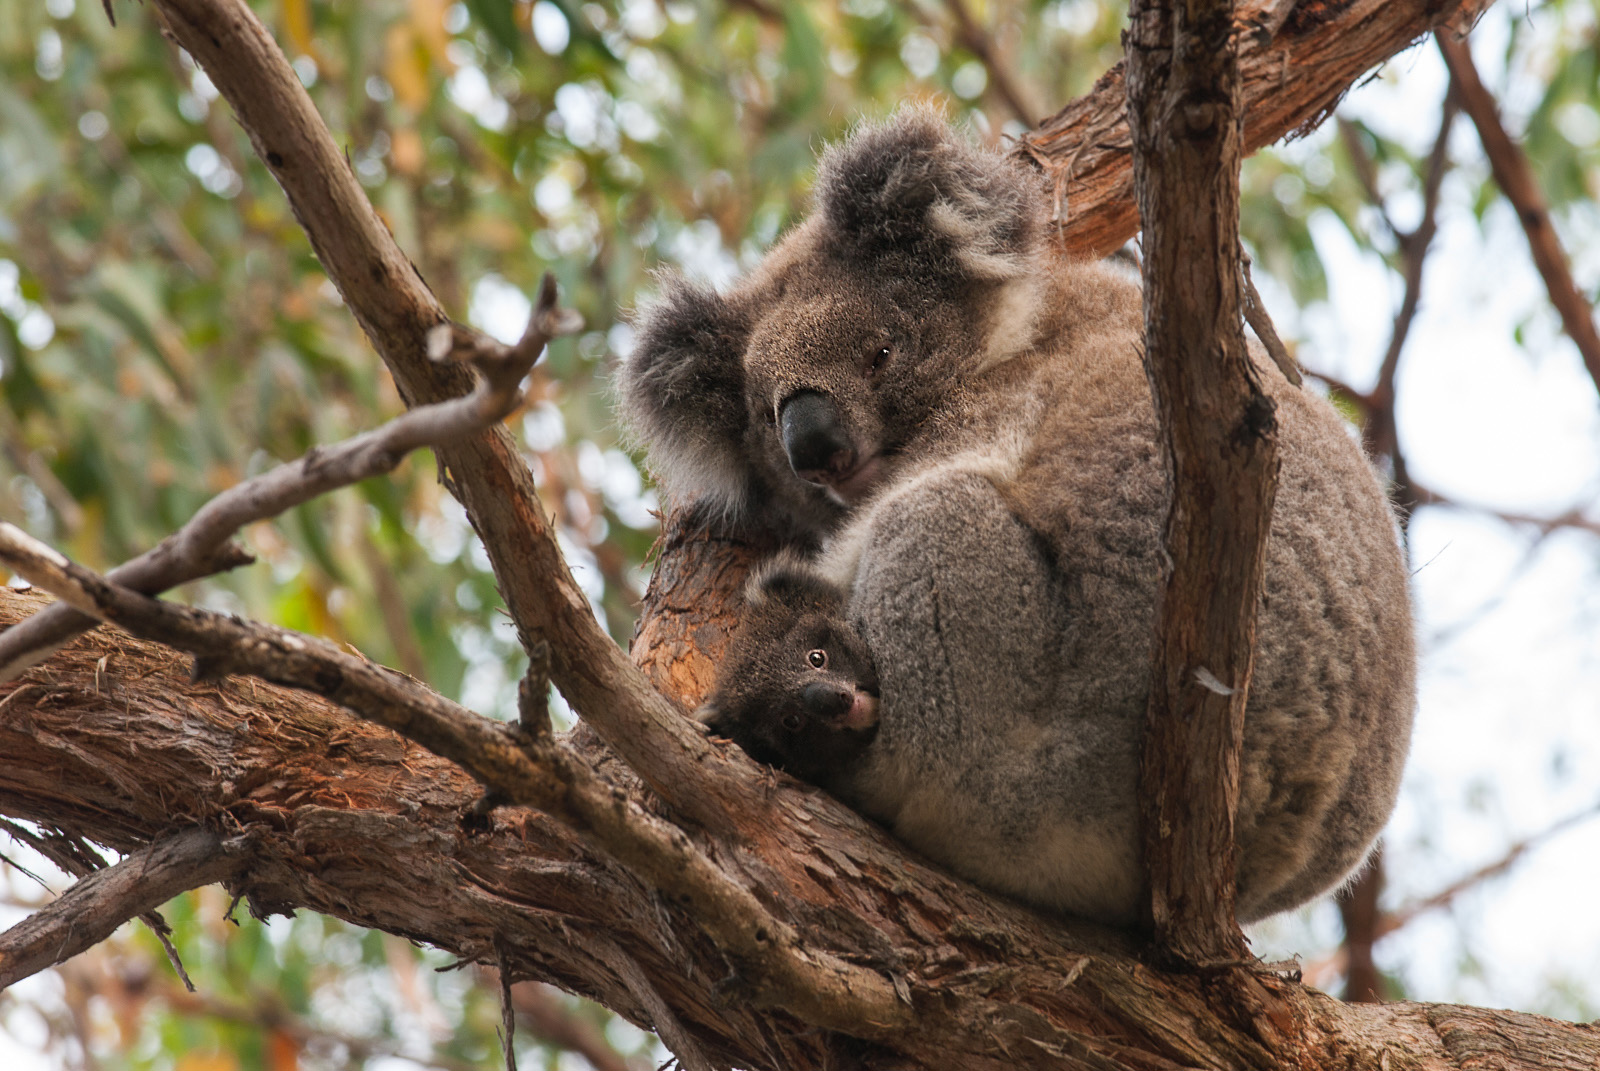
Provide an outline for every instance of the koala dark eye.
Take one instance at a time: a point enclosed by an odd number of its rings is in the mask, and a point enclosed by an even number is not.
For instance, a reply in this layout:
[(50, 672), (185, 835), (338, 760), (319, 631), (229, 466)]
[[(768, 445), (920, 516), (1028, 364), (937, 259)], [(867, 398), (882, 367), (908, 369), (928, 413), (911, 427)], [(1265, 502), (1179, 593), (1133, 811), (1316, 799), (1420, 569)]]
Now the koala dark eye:
[(777, 407), (773, 406), (768, 408), (765, 412), (765, 421), (768, 426), (775, 426), (778, 422), (778, 414)]
[(828, 657), (826, 651), (820, 649), (816, 649), (809, 652), (806, 657), (808, 664), (813, 668), (819, 670), (826, 669), (828, 662)]
[(799, 715), (791, 713), (784, 716), (781, 720), (782, 727), (791, 732), (800, 730), (803, 721)]
[(869, 350), (866, 359), (866, 373), (869, 377), (877, 375), (881, 370), (892, 354), (892, 348), (887, 345), (882, 345)]

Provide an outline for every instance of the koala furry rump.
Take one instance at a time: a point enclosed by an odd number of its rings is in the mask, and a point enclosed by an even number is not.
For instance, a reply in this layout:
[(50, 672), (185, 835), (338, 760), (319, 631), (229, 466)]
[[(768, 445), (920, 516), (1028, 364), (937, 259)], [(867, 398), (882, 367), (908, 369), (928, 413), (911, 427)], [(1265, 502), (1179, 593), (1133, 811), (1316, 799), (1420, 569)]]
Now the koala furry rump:
[[(1142, 315), (1138, 285), (1111, 267), (1064, 262), (1044, 246), (1038, 179), (1004, 158), (972, 147), (929, 111), (909, 109), (883, 125), (865, 127), (822, 158), (814, 213), (725, 296), (675, 283), (640, 319), (637, 346), (621, 371), (622, 406), (668, 496), (779, 533), (814, 562), (789, 561), (737, 636), (706, 714), (709, 723), (881, 821), (912, 846), (979, 884), (1041, 906), (1122, 924), (1136, 919), (1142, 882), (1137, 791), (1164, 517), (1170, 498), (1141, 351)], [(1362, 861), (1392, 809), (1408, 744), (1414, 693), (1414, 656), (1405, 570), (1383, 490), (1334, 410), (1257, 360), (1278, 409), (1281, 461), (1246, 720), (1238, 817), (1238, 916), (1247, 921), (1295, 906), (1338, 884)], [(823, 626), (873, 668), (878, 706), (871, 736), (839, 737), (838, 718), (808, 723), (806, 743), (772, 729), (809, 679), (796, 668)]]

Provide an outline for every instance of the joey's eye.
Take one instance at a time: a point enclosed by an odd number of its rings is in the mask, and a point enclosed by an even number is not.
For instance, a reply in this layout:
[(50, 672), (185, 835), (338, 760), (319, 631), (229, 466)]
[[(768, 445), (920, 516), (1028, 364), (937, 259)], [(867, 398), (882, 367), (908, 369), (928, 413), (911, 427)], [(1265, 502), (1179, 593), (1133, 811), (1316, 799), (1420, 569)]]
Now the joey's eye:
[(786, 715), (781, 719), (781, 723), (785, 729), (792, 732), (800, 729), (802, 723), (799, 715), (791, 713)]
[(887, 345), (883, 345), (869, 351), (867, 358), (867, 373), (870, 377), (879, 373), (892, 354), (892, 348)]
[(816, 649), (809, 652), (806, 657), (808, 664), (813, 668), (819, 670), (826, 669), (828, 662), (828, 657), (826, 651), (820, 649)]
[(767, 426), (775, 426), (778, 422), (778, 413), (776, 405), (767, 409), (764, 415)]

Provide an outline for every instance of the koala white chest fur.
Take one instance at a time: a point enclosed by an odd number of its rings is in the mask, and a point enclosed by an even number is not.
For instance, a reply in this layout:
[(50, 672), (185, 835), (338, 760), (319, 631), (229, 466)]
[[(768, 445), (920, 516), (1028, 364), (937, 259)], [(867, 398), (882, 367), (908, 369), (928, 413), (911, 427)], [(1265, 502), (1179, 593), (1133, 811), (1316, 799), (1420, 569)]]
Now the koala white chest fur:
[[(1136, 796), (1166, 490), (1149, 390), (1139, 358), (1139, 290), (1125, 275), (1098, 265), (1061, 263), (1043, 245), (1037, 180), (1003, 158), (974, 149), (930, 114), (911, 110), (830, 150), (821, 164), (816, 209), (737, 289), (720, 296), (677, 281), (640, 319), (637, 347), (620, 374), (624, 411), (669, 496), (701, 503), (709, 520), (775, 529), (801, 554), (764, 578), (704, 716), (753, 754), (830, 789), (924, 853), (979, 884), (1044, 907), (1118, 923), (1134, 920), (1142, 881)], [(1295, 906), (1331, 888), (1362, 861), (1392, 809), (1408, 744), (1414, 691), (1414, 655), (1405, 571), (1383, 490), (1334, 410), (1262, 367), (1279, 411), (1281, 465), (1245, 731), (1238, 837), (1238, 912), (1245, 921)]]

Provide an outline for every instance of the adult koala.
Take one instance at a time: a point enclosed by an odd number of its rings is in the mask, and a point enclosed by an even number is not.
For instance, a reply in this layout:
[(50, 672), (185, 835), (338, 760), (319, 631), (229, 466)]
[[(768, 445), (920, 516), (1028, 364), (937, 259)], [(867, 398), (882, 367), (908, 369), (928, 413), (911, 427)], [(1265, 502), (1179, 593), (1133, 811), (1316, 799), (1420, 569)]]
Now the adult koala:
[[(1045, 248), (1039, 180), (1003, 158), (974, 148), (925, 110), (862, 129), (822, 157), (814, 212), (725, 296), (675, 280), (639, 320), (636, 347), (620, 373), (624, 413), (671, 498), (700, 501), (713, 517), (775, 529), (799, 550), (822, 549), (819, 570), (843, 595), (839, 614), (870, 651), (881, 697), (876, 735), (816, 781), (887, 825), (909, 844), (979, 884), (1042, 906), (1122, 924), (1136, 919), (1142, 882), (1136, 791), (1167, 488), (1142, 359), (1139, 288), (1109, 267), (1064, 262)], [(1246, 922), (1301, 904), (1344, 879), (1362, 860), (1393, 807), (1410, 732), (1415, 662), (1405, 572), (1383, 491), (1333, 408), (1259, 364), (1278, 409), (1281, 465), (1246, 721), (1239, 814), (1238, 916)], [(739, 672), (806, 652), (746, 645)]]

